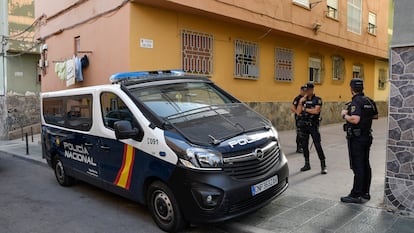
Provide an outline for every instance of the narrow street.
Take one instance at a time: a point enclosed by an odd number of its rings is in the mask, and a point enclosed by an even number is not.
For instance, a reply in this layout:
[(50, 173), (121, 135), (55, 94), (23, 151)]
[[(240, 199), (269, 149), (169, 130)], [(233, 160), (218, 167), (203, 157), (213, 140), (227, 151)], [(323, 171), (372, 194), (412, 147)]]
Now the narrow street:
[[(320, 176), (320, 169), (314, 149), (311, 150), (312, 171), (300, 173), (298, 171), (303, 162), (302, 155), (293, 153), (295, 131), (281, 131), (280, 137), (283, 148), (289, 160), (290, 172), (290, 186), (286, 192), (263, 209), (230, 221), (213, 225), (197, 226), (188, 227), (185, 232), (191, 233), (222, 232), (252, 232), (256, 233), (283, 232), (299, 233), (340, 232), (366, 232), (403, 233), (412, 231), (414, 227), (414, 219), (403, 217), (384, 211), (382, 203), (385, 155), (385, 117), (374, 123), (374, 134), (375, 138), (371, 154), (371, 160), (374, 173), (372, 188), (372, 200), (362, 205), (347, 205), (339, 202), (339, 196), (347, 194), (352, 184), (352, 172), (348, 169), (347, 153), (342, 132), (339, 130), (340, 123), (321, 127), (324, 150), (327, 155), (329, 171), (328, 175)], [(0, 233), (19, 232), (19, 233), (86, 232), (162, 232), (153, 221), (146, 207), (82, 182), (68, 188), (57, 185), (53, 172), (40, 157), (39, 144), (31, 144), (31, 155), (26, 156), (23, 144), (20, 139), (11, 142), (1, 141), (0, 146), (0, 227)]]

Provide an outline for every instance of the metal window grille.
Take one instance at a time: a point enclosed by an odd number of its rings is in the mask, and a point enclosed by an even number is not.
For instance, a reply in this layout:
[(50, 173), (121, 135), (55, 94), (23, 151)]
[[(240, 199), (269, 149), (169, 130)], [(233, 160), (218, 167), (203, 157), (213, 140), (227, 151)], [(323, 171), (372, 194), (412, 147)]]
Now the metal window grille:
[(316, 83), (321, 83), (322, 64), (322, 60), (321, 58), (311, 57), (309, 59), (309, 82)]
[(246, 41), (239, 40), (235, 40), (235, 57), (234, 70), (234, 74), (236, 78), (258, 79), (259, 75), (259, 45), (255, 43)]
[(348, 31), (355, 32), (353, 33), (361, 34), (361, 21), (362, 9), (361, 0), (348, 0), (348, 12), (347, 19), (348, 19), (347, 23)]
[(213, 43), (214, 39), (213, 35), (209, 34), (186, 30), (182, 30), (181, 35), (182, 66), (182, 70), (187, 73), (203, 75), (212, 75), (213, 71)]
[(292, 82), (293, 80), (293, 70), (294, 52), (292, 49), (282, 48), (276, 48), (275, 51), (275, 80), (280, 81)]
[(333, 56), (332, 59), (332, 69), (333, 67), (332, 74), (332, 79), (335, 80), (344, 80), (345, 70), (345, 61), (343, 57), (339, 56)]

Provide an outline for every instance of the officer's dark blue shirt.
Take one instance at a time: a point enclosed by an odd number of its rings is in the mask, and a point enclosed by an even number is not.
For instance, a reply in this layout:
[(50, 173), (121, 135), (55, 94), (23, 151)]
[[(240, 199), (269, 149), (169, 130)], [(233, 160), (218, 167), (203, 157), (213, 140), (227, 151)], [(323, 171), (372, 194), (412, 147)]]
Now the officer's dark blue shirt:
[[(312, 109), (316, 107), (317, 106), (321, 106), (322, 108), (322, 99), (314, 94), (311, 98), (307, 98), (305, 104), (307, 109)], [(319, 120), (320, 116), (320, 112), (319, 114), (309, 114), (307, 113), (310, 119), (315, 120)]]
[(377, 115), (378, 113), (376, 105), (374, 101), (362, 93), (358, 93), (352, 97), (352, 101), (351, 102), (348, 106), (348, 115), (355, 115), (360, 116), (360, 120), (358, 124), (356, 125), (352, 125), (352, 127), (361, 129), (361, 132), (366, 133), (370, 131), (372, 124), (373, 116)]
[[(299, 94), (299, 95), (295, 97), (292, 103), (295, 107), (296, 109), (298, 107), (299, 103), (300, 100), (303, 96)], [(297, 115), (296, 112), (295, 115)]]

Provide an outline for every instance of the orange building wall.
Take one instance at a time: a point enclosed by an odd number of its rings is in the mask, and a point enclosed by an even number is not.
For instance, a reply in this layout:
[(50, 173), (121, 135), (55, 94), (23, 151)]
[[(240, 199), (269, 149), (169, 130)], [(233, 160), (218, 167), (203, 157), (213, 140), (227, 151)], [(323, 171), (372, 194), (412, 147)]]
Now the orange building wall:
[[(261, 5), (251, 7), (251, 11), (243, 10), (248, 1), (240, 1), (240, 6), (232, 6), (225, 2), (225, 7), (215, 8), (218, 13), (222, 11), (232, 17), (241, 17), (245, 20), (249, 15), (252, 22), (257, 22), (274, 27), (282, 26), (286, 32), (231, 19), (204, 12), (223, 4), (223, 1), (191, 1), (179, 0), (163, 1), (155, 0), (149, 2), (156, 5), (143, 5), (139, 2), (149, 1), (132, 1), (116, 12), (68, 30), (47, 39), (49, 67), (42, 83), (42, 91), (66, 89), (65, 81), (59, 80), (54, 72), (54, 62), (71, 57), (74, 51), (74, 37), (81, 36), (81, 50), (89, 50), (90, 65), (85, 71), (85, 81), (69, 88), (109, 83), (108, 79), (111, 74), (118, 72), (142, 70), (177, 69), (181, 68), (181, 30), (186, 29), (213, 34), (214, 38), (214, 70), (211, 79), (241, 100), (247, 102), (290, 102), (297, 93), (300, 86), (308, 81), (308, 58), (313, 53), (318, 53), (324, 56), (325, 72), (324, 82), (316, 87), (316, 93), (326, 101), (348, 101), (351, 97), (348, 84), (352, 76), (352, 64), (362, 63), (364, 67), (367, 94), (373, 96), (376, 85), (375, 76), (375, 61), (387, 49), (378, 47), (372, 52), (372, 46), (365, 49), (365, 43), (382, 44), (380, 34), (376, 37), (363, 32), (358, 45), (347, 50), (340, 46), (352, 44), (352, 37), (343, 45), (344, 38), (337, 37), (347, 34), (353, 34), (346, 31), (344, 14), (340, 14), (339, 22), (325, 17), (313, 16), (314, 11), (325, 9), (323, 3), (310, 10), (288, 3), (272, 3), (266, 8)], [(246, 80), (234, 78), (234, 42), (237, 38), (257, 43), (260, 47), (260, 76), (258, 80)], [(98, 7), (93, 5), (99, 0), (91, 0), (70, 12), (66, 20), (54, 18), (40, 32), (41, 37), (79, 20), (76, 16), (91, 13), (96, 14), (120, 1), (112, 1), (112, 4), (104, 3)], [(274, 80), (274, 50), (277, 47), (294, 49), (294, 82), (279, 82)], [(331, 55), (340, 55), (345, 58), (346, 66), (345, 80), (341, 82), (332, 80)], [(311, 17), (324, 19), (321, 31), (315, 34), (307, 25), (315, 19)], [(183, 2), (188, 5), (204, 9), (205, 11), (180, 7), (176, 5), (159, 7), (156, 3)], [(154, 48), (140, 48), (140, 39), (152, 39)], [(293, 23), (272, 19), (277, 16), (288, 18), (295, 14)], [(337, 30), (336, 41), (338, 45), (328, 43)], [(262, 9), (267, 16), (261, 16), (254, 12)], [(299, 32), (309, 37), (293, 35)], [(373, 54), (363, 54), (367, 49)], [(377, 7), (376, 3), (372, 3), (372, 8)], [(63, 25), (56, 24), (63, 21)], [(43, 3), (47, 0), (38, 0)], [(324, 39), (327, 43), (322, 43)]]
[[(319, 53), (324, 56), (325, 70), (325, 79), (322, 85), (316, 85), (316, 92), (323, 97), (324, 101), (346, 101), (350, 99), (351, 95), (348, 85), (352, 75), (352, 66), (356, 63), (363, 63), (368, 96), (372, 96), (374, 88), (374, 70), (375, 56), (365, 56), (336, 47), (327, 46), (309, 39), (296, 37), (285, 33), (270, 32), (266, 29), (259, 29), (207, 17), (200, 17), (196, 15), (134, 4), (131, 10), (131, 63), (130, 70), (176, 69), (181, 67), (180, 30), (185, 29), (208, 33), (214, 35), (214, 70), (211, 79), (220, 86), (245, 102), (290, 102), (297, 93), (300, 86), (308, 81), (308, 59), (311, 53)], [(260, 76), (258, 80), (246, 80), (234, 78), (234, 39), (241, 39), (258, 43), (260, 47)], [(274, 50), (277, 46), (293, 49), (295, 54), (294, 75), (294, 82), (279, 82), (274, 80)], [(331, 55), (340, 55), (345, 58), (346, 66), (345, 80), (342, 82), (332, 81), (332, 74)], [(154, 40), (154, 49), (139, 48), (139, 38), (145, 38)]]
[[(61, 33), (51, 37), (45, 41), (48, 47), (47, 58), (49, 65), (46, 70), (46, 73), (42, 79), (42, 92), (108, 83), (111, 74), (128, 70), (129, 66), (129, 46), (130, 38), (129, 23), (130, 7), (122, 7), (116, 14), (112, 14), (108, 17), (101, 17), (89, 23), (82, 24), (72, 29), (65, 30)], [(84, 81), (66, 88), (66, 81), (60, 80), (55, 72), (55, 63), (59, 61), (63, 61), (70, 58), (74, 55), (74, 38), (80, 35), (80, 46), (82, 51), (89, 51), (92, 53), (83, 53), (79, 55), (82, 56), (86, 54), (89, 58), (89, 67), (84, 70)], [(58, 22), (65, 21), (61, 26), (52, 20), (47, 23), (46, 27), (42, 27), (39, 33), (39, 37), (47, 36), (57, 30), (78, 23), (80, 18), (94, 10), (96, 15), (106, 8), (102, 4), (99, 10), (95, 7), (88, 9), (85, 6), (76, 8), (72, 14), (73, 18), (64, 18), (66, 19), (55, 18)], [(40, 3), (48, 3), (52, 4), (60, 1), (45, 1), (39, 0)], [(106, 6), (110, 8), (116, 6), (113, 3)], [(92, 17), (89, 13), (88, 17)], [(67, 3), (71, 1), (64, 1)]]
[[(184, 0), (133, 0), (136, 2), (178, 9), (181, 7), (185, 9), (189, 7), (194, 9), (186, 9), (192, 11), (198, 10), (197, 14), (214, 14), (223, 15), (240, 21), (247, 22), (258, 25), (278, 31), (284, 32), (303, 37), (311, 38), (318, 41), (346, 48), (350, 48), (360, 52), (383, 58), (388, 57), (388, 34), (387, 30), (388, 20), (388, 0), (368, 1), (362, 1), (362, 33), (360, 35), (347, 31), (347, 1), (339, 1), (339, 18), (336, 20), (326, 17), (326, 1), (321, 1), (311, 9), (309, 9), (293, 4), (291, 0), (277, 1), (247, 0)], [(377, 36), (368, 35), (367, 33), (369, 10), (377, 14)], [(316, 35), (312, 29), (314, 23), (320, 23), (322, 27)]]

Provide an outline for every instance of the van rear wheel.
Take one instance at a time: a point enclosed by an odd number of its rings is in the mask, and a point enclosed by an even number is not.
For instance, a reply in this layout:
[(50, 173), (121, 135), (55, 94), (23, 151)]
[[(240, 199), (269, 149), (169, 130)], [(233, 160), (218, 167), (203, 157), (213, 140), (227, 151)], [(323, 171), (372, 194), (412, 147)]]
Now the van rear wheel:
[(58, 182), (61, 186), (69, 186), (73, 184), (74, 182), (74, 178), (70, 177), (71, 176), (66, 175), (65, 169), (62, 162), (58, 157), (55, 161), (54, 166), (54, 170), (56, 178)]
[(182, 216), (177, 202), (170, 188), (163, 183), (158, 181), (155, 181), (149, 186), (147, 196), (147, 203), (150, 211), (154, 220), (159, 227), (163, 230), (169, 232), (176, 232), (181, 230), (185, 227), (186, 223)]

